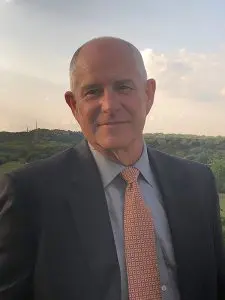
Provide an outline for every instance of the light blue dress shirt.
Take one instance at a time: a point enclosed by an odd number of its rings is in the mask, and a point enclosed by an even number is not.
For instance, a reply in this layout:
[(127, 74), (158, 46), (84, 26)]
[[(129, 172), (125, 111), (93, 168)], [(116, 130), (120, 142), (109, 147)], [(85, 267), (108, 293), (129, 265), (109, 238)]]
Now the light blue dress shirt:
[[(162, 299), (165, 300), (179, 300), (179, 296), (176, 277), (176, 267), (170, 233), (167, 218), (163, 207), (163, 203), (152, 171), (150, 166), (147, 149), (147, 147), (144, 143), (144, 149), (141, 157), (134, 165), (140, 172), (139, 180), (140, 187), (145, 203), (150, 207), (154, 222), (157, 240), (157, 250), (161, 281)], [(121, 300), (128, 300), (128, 294), (127, 277), (124, 253), (123, 221), (124, 195), (126, 187), (125, 181), (121, 178), (120, 173), (126, 167), (109, 160), (89, 145), (100, 172), (106, 197), (111, 223), (114, 236), (117, 253), (121, 274)]]

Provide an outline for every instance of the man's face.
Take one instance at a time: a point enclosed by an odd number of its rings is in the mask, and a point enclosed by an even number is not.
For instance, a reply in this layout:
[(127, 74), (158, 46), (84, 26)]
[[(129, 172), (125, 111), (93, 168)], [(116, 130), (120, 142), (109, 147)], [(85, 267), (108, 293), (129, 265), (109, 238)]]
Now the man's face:
[(73, 94), (67, 95), (66, 99), (87, 140), (93, 145), (97, 145), (106, 150), (126, 148), (135, 140), (141, 140), (146, 117), (152, 105), (155, 91), (155, 82), (152, 80), (146, 81), (136, 58), (131, 49), (124, 45), (116, 44), (114, 40), (114, 44), (106, 44), (94, 46), (90, 45), (88, 49), (83, 49), (78, 60), (76, 73), (74, 81), (74, 87)]

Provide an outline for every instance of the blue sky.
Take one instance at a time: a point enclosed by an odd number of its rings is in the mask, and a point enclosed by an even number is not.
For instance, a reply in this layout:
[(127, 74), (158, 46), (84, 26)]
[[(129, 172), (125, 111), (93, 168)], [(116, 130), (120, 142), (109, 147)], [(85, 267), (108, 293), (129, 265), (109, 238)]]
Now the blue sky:
[(40, 120), (41, 127), (72, 129), (76, 127), (69, 112), (63, 102), (63, 92), (68, 86), (68, 65), (71, 57), (76, 48), (89, 39), (97, 36), (108, 35), (117, 36), (128, 40), (140, 49), (144, 58), (149, 76), (154, 76), (158, 83), (155, 106), (147, 122), (146, 131), (181, 132), (203, 134), (225, 134), (225, 27), (225, 1), (193, 0), (150, 1), (152, 0), (133, 1), (73, 0), (0, 0), (0, 74), (5, 77), (0, 86), (0, 116), (3, 111), (5, 116), (0, 119), (0, 130), (24, 130), (24, 123), (33, 124), (36, 118)]
[[(3, 3), (1, 10), (3, 11), (3, 25), (1, 29), (1, 35), (15, 39), (16, 43), (26, 45), (29, 39), (36, 44), (40, 42), (51, 41), (53, 46), (60, 46), (62, 53), (70, 52), (71, 45), (77, 45), (96, 35), (119, 35), (131, 41), (141, 48), (149, 47), (149, 42), (154, 49), (166, 51), (173, 49), (186, 47), (191, 50), (196, 51), (204, 51), (215, 50), (220, 44), (224, 43), (225, 31), (225, 1), (221, 0), (211, 1), (213, 0), (191, 0), (187, 1), (181, 0), (173, 0), (166, 3), (166, 1), (154, 1), (148, 0), (136, 1), (121, 1), (117, 0), (111, 1), (98, 0), (94, 1), (86, 0), (16, 0), (1, 0)], [(61, 48), (61, 42), (65, 42), (65, 47)], [(18, 33), (15, 37), (15, 26)], [(62, 33), (60, 38), (57, 33)]]

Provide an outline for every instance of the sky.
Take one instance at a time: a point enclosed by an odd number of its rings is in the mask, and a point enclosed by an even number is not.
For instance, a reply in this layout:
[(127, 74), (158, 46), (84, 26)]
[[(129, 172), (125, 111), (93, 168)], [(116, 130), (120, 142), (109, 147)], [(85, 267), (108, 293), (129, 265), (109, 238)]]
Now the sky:
[(144, 132), (181, 133), (203, 135), (225, 135), (225, 0), (173, 0), (169, 1), (135, 0), (112, 0), (0, 0), (0, 131), (23, 131), (27, 129), (34, 129), (37, 119), (38, 127), (51, 129), (80, 130), (64, 100), (64, 93), (69, 87), (68, 69), (70, 60), (76, 49), (91, 38), (101, 36), (113, 36), (123, 38), (134, 44), (142, 52), (148, 76), (156, 79), (157, 87), (154, 105), (147, 119)]

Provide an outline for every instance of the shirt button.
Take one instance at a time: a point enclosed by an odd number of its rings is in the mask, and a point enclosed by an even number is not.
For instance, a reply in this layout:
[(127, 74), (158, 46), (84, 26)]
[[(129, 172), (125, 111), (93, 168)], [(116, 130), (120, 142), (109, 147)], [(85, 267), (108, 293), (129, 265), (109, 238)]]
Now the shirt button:
[(161, 288), (161, 289), (164, 293), (167, 289), (166, 285), (162, 285)]

